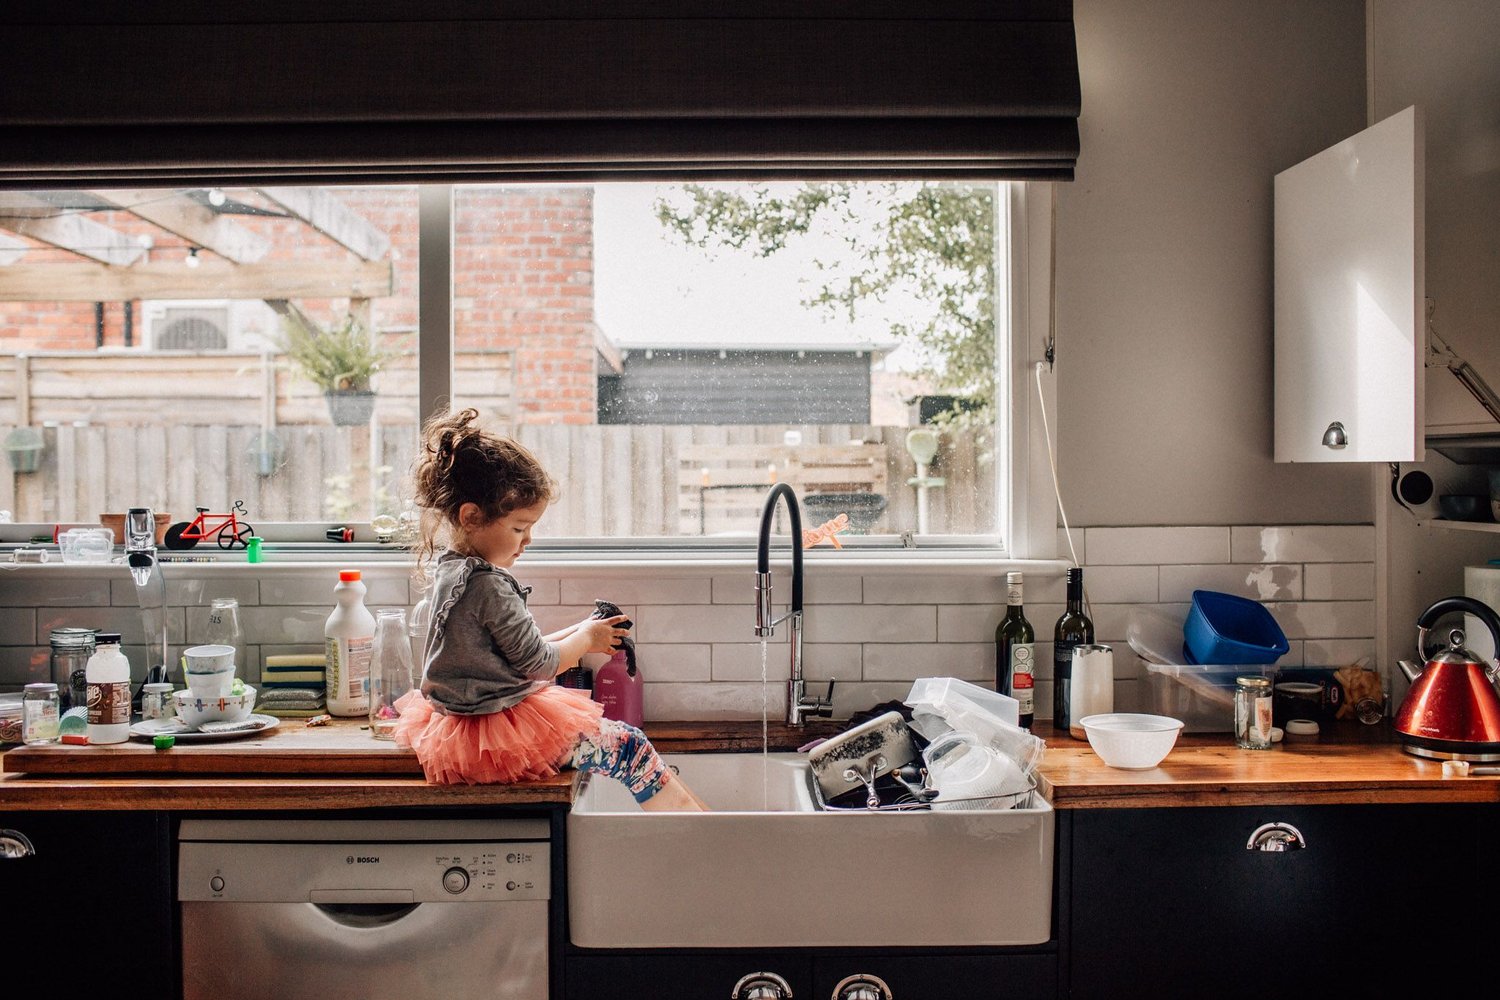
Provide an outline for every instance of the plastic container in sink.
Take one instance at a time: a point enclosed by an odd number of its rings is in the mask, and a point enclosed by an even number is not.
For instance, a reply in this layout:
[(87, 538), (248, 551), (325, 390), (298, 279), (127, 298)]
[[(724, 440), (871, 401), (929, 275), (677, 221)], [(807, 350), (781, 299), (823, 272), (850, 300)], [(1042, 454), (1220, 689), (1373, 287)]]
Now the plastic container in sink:
[(1275, 668), (1269, 665), (1217, 664), (1195, 664), (1186, 662), (1182, 618), (1143, 607), (1133, 613), (1127, 625), (1127, 642), (1142, 662), (1145, 700), (1142, 711), (1183, 720), (1186, 733), (1228, 733), (1234, 730), (1234, 698), (1235, 678), (1242, 675), (1272, 676)]
[(1284, 633), (1268, 610), (1259, 602), (1235, 595), (1196, 589), (1192, 596), (1192, 604), (1182, 630), (1187, 648), (1197, 664), (1270, 665), (1290, 650)]
[(950, 730), (968, 731), (990, 748), (1007, 755), (1029, 776), (1039, 762), (1045, 749), (1045, 742), (1019, 726), (1019, 704), (1016, 699), (952, 677), (917, 678), (904, 703), (913, 709), (912, 728), (928, 740), (935, 740)]

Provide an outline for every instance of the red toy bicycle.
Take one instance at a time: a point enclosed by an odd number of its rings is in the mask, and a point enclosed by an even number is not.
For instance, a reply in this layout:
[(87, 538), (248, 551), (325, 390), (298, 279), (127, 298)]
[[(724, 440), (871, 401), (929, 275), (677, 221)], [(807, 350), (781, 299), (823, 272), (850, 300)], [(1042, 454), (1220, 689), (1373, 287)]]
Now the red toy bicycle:
[(197, 516), (192, 522), (178, 522), (168, 527), (162, 540), (167, 548), (177, 550), (190, 549), (200, 541), (216, 536), (220, 549), (246, 548), (253, 533), (252, 525), (240, 519), (246, 512), (242, 500), (237, 499), (230, 512), (222, 514), (212, 513), (205, 507), (196, 507)]

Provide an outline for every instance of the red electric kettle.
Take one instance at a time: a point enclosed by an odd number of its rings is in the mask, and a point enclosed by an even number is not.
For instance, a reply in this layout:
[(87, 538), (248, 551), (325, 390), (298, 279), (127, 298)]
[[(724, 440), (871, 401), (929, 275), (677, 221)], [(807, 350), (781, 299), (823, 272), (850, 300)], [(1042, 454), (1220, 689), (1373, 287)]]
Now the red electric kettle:
[[(1463, 646), (1464, 630), (1455, 628), (1450, 634), (1448, 647), (1434, 654), (1422, 668), (1403, 660), (1399, 666), (1412, 684), (1395, 717), (1395, 728), (1405, 751), (1422, 757), (1476, 761), (1500, 761), (1500, 671)], [(1464, 596), (1440, 599), (1418, 617), (1418, 655), (1425, 655), (1427, 631), (1444, 615), (1462, 611), (1477, 617), (1489, 630), (1500, 651), (1500, 616), (1485, 604)]]

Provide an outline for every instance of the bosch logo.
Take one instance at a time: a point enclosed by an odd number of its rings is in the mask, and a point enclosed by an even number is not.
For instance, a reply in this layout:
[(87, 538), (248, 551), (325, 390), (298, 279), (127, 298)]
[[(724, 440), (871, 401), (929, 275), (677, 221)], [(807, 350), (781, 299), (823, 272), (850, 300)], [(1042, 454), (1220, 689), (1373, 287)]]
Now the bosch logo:
[(355, 862), (355, 857), (351, 855), (346, 858), (346, 863), (352, 866)]
[(355, 856), (354, 861), (357, 864), (377, 864), (381, 861), (378, 856)]

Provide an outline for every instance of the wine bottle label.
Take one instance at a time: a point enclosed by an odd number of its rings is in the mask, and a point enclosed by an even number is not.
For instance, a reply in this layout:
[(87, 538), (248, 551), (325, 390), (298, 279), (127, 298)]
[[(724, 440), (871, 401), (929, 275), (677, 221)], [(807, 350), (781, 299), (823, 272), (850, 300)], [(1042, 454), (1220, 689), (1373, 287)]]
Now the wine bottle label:
[(1017, 700), (1019, 715), (1026, 716), (1034, 713), (1034, 679), (1035, 649), (1034, 644), (1014, 644), (1010, 650), (1010, 695)]

